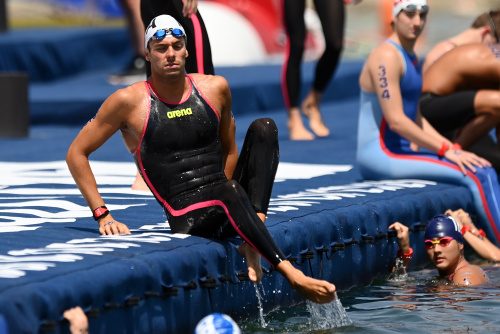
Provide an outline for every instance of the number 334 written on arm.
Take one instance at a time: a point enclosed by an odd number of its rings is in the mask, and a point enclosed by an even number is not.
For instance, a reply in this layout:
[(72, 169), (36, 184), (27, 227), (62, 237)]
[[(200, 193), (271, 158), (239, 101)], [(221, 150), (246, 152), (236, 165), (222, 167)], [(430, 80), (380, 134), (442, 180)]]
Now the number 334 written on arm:
[(387, 90), (388, 85), (386, 75), (386, 69), (384, 65), (381, 65), (377, 68), (379, 69), (378, 74), (379, 80), (378, 78), (380, 88), (382, 88), (383, 89), (382, 94), (382, 98), (387, 99), (391, 98), (390, 97), (388, 88)]

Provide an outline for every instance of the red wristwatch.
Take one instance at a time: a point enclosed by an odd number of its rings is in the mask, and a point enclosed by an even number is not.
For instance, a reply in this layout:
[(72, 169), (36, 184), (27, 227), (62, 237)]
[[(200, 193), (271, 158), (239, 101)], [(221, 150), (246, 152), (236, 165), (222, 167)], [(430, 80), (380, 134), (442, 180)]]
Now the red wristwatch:
[(93, 211), (93, 216), (94, 220), (98, 221), (100, 219), (106, 217), (109, 213), (109, 211), (106, 206), (102, 206), (97, 208)]
[(398, 249), (397, 256), (398, 257), (404, 259), (411, 259), (413, 254), (413, 250), (410, 246), (409, 251), (409, 252), (405, 254), (402, 253), (400, 249)]

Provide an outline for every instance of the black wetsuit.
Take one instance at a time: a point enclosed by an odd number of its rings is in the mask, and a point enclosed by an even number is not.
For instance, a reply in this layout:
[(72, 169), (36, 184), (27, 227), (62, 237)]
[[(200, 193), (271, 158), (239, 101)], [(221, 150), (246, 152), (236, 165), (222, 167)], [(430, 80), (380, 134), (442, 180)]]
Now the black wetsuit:
[[(186, 72), (191, 73), (214, 74), (214, 68), (212, 60), (211, 47), (205, 25), (201, 15), (199, 11), (194, 15), (189, 18), (182, 15), (183, 4), (183, 0), (141, 0), (141, 17), (145, 27), (149, 25), (153, 18), (159, 15), (166, 14), (172, 16), (184, 27), (187, 38), (187, 50), (190, 56), (186, 58)], [(147, 61), (147, 77), (151, 75), (150, 63)]]
[[(285, 55), (286, 59), (282, 71), (282, 89), (286, 107), (289, 108), (298, 106), (301, 90), (301, 63), (305, 47), (306, 29), (304, 15), (306, 0), (281, 0), (284, 21), (285, 31), (287, 35), (287, 47)], [(337, 66), (343, 46), (345, 10), (343, 0), (314, 0), (316, 11), (320, 19), (325, 40), (325, 49), (323, 54), (316, 65), (315, 76), (313, 86), (317, 92), (323, 92), (326, 88)]]
[(134, 155), (137, 166), (146, 183), (167, 214), (169, 224), (173, 232), (190, 234), (204, 237), (223, 238), (238, 234), (261, 254), (273, 267), (286, 259), (255, 212), (266, 214), (277, 169), (279, 157), (279, 151), (276, 126), (273, 120), (267, 118), (255, 120), (249, 128), (233, 176), (233, 180), (228, 180), (224, 173), (222, 146), (219, 139), (219, 117), (195, 86), (192, 78), (188, 76), (190, 83), (191, 91), (188, 98), (180, 103), (169, 103), (158, 98), (149, 85), (151, 103), (145, 131), (140, 144)]

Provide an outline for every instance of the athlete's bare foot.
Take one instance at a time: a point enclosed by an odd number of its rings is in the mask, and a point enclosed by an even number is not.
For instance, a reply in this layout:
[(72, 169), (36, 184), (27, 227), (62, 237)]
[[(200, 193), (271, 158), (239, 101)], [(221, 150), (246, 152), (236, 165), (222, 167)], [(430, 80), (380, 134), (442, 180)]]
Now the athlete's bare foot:
[(315, 136), (309, 131), (305, 128), (298, 108), (292, 108), (289, 112), (288, 118), (288, 122), (287, 124), (289, 132), (289, 136), (291, 140), (314, 140)]
[(263, 273), (261, 265), (261, 255), (255, 250), (246, 242), (243, 242), (238, 249), (239, 254), (244, 257), (247, 263), (248, 270), (248, 274), (250, 279), (253, 283), (258, 283), (262, 280)]
[(319, 108), (320, 94), (315, 92), (310, 92), (302, 104), (302, 111), (309, 119), (309, 126), (316, 136), (321, 137), (326, 137), (330, 134), (330, 130), (326, 126), (323, 121)]
[(148, 187), (139, 173), (140, 172), (137, 172), (135, 180), (131, 188), (134, 190), (149, 190), (149, 188)]
[(328, 303), (334, 300), (335, 296), (335, 285), (323, 280), (318, 280), (304, 275), (303, 272), (297, 269), (288, 261), (283, 261), (276, 268), (288, 281), (291, 287), (298, 292), (305, 298), (317, 303)]

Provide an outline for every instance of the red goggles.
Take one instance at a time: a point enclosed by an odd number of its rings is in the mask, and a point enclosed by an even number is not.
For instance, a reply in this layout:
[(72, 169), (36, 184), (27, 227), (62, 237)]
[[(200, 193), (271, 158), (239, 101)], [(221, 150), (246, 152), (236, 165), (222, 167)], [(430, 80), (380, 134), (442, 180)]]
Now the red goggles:
[(426, 249), (432, 249), (435, 244), (439, 244), (441, 247), (445, 247), (449, 245), (454, 239), (451, 237), (450, 237), (446, 236), (448, 237), (443, 237), (438, 240), (432, 240), (428, 239), (424, 242)]

